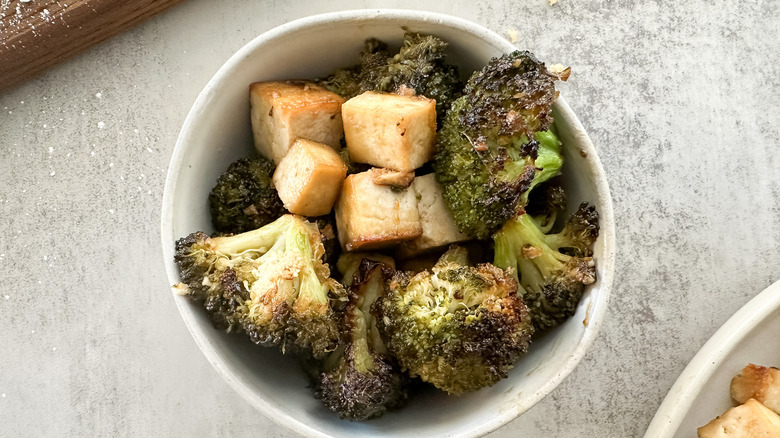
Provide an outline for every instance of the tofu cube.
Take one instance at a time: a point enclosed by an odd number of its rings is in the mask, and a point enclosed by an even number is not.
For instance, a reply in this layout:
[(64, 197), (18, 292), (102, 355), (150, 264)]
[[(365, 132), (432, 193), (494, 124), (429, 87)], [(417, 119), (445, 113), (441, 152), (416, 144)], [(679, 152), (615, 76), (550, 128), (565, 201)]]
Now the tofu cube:
[(434, 145), (436, 130), (436, 120), (435, 101), (421, 96), (408, 96), (371, 92), (366, 92), (347, 101), (342, 107), (342, 114), (344, 126), (344, 132), (350, 159), (356, 162), (365, 163), (398, 171), (411, 171), (421, 166), (431, 158), (434, 152)]
[(336, 94), (307, 81), (285, 81), (283, 82), (259, 82), (250, 85), (251, 120), (254, 137), (255, 146), (259, 153), (278, 164), (287, 153), (293, 142), (299, 138), (303, 138), (325, 144), (336, 149), (340, 148), (340, 140), (344, 134), (340, 110), (345, 100)]
[(338, 235), (342, 247), (347, 251), (374, 249), (390, 246), (402, 241), (413, 239), (423, 234), (417, 207), (417, 199), (412, 188), (400, 189), (385, 185), (378, 185), (373, 182), (373, 169), (362, 173), (349, 175), (344, 182), (341, 193), (335, 207)]
[(752, 398), (762, 403), (762, 404), (776, 413), (780, 414), (780, 369), (749, 364), (736, 376), (732, 379), (730, 387), (731, 397), (739, 403), (743, 403)]
[(780, 437), (780, 416), (769, 409), (754, 399), (750, 399), (743, 404), (730, 409), (703, 427), (698, 428), (698, 438), (775, 438)]
[(294, 142), (289, 151), (279, 163), (273, 175), (273, 182), (286, 209), (292, 213), (307, 216), (321, 216), (329, 213), (338, 197), (347, 172), (347, 167), (335, 150), (327, 145), (303, 139), (299, 139)]
[(419, 237), (402, 243), (399, 249), (400, 256), (407, 257), (457, 242), (469, 240), (470, 236), (460, 232), (453, 218), (442, 197), (442, 191), (433, 174), (429, 174), (414, 178), (411, 187), (418, 200), (418, 211), (420, 218), (423, 232)]

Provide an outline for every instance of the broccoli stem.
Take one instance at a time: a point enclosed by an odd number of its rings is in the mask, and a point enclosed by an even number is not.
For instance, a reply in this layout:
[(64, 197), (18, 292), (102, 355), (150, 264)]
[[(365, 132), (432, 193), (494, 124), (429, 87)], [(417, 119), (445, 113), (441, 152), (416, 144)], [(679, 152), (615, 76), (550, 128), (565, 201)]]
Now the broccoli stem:
[(508, 270), (519, 283), (518, 273), (516, 267), (518, 266), (517, 253), (514, 248), (513, 242), (507, 238), (496, 238), (494, 248), (494, 264), (500, 268)]
[(557, 251), (559, 251), (563, 248), (571, 246), (571, 239), (566, 236), (559, 234), (547, 234), (547, 242), (550, 247)]
[[(306, 263), (301, 266), (298, 274), (298, 278), (300, 282), (300, 290), (299, 294), (320, 303), (328, 303), (328, 298), (327, 294), (328, 288), (319, 279), (311, 263)], [(308, 231), (301, 227), (295, 230), (296, 232), (287, 234), (287, 245), (298, 250), (301, 254), (302, 260), (310, 260), (314, 257)]]
[(353, 321), (354, 327), (352, 328), (353, 334), (353, 342), (351, 346), (356, 370), (361, 373), (365, 373), (370, 371), (374, 368), (373, 359), (370, 353), (367, 336), (366, 316), (360, 309), (355, 309), (356, 315)]
[(268, 251), (277, 241), (280, 235), (291, 223), (289, 216), (283, 216), (272, 223), (258, 229), (231, 236), (217, 237), (211, 238), (211, 243), (215, 252), (227, 256), (234, 256), (244, 252), (252, 250), (264, 253)]
[(563, 163), (563, 159), (561, 154), (560, 143), (558, 139), (549, 129), (548, 131), (540, 131), (535, 134), (535, 140), (539, 143), (538, 154), (534, 164), (537, 169), (542, 169), (535, 176), (529, 189), (529, 192), (537, 185), (542, 183), (560, 174), (560, 170)]
[(571, 257), (551, 248), (546, 241), (547, 236), (529, 215), (525, 214), (518, 216), (507, 223), (497, 235), (496, 243), (495, 260), (496, 265), (505, 269), (510, 267), (517, 266), (521, 285), (525, 288), (540, 291), (540, 286), (546, 283), (562, 271)]

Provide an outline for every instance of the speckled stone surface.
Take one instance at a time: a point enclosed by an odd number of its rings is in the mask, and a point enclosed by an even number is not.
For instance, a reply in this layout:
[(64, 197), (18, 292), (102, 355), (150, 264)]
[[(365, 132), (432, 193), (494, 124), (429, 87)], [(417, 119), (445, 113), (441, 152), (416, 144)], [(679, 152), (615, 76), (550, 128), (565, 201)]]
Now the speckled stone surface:
[[(216, 374), (195, 345), (176, 310), (161, 261), (159, 217), (166, 170), (180, 126), (202, 86), (234, 51), (262, 32), (297, 17), (344, 9), (387, 7), (418, 8), (420, 1), (231, 1), (191, 0), (0, 96), (0, 272), (4, 286), (0, 294), (0, 436), (295, 436), (249, 406)], [(665, 394), (696, 351), (731, 314), (780, 276), (780, 3), (772, 0), (674, 2), (563, 0), (550, 7), (546, 0), (430, 2), (430, 9), (467, 18), (506, 35), (517, 31), (517, 47), (533, 50), (541, 59), (573, 66), (574, 74), (562, 91), (583, 122), (599, 152), (610, 181), (617, 221), (618, 263), (610, 310), (598, 339), (577, 369), (546, 399), (491, 437), (641, 437)]]

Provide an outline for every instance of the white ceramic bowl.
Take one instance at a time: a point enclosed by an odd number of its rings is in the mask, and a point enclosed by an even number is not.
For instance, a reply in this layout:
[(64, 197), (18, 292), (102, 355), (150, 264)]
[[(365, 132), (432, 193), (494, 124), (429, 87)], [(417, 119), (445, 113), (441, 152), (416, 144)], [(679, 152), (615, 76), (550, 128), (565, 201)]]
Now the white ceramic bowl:
[[(305, 436), (339, 437), (422, 436), (470, 437), (481, 435), (500, 427), (537, 403), (569, 374), (592, 343), (606, 311), (614, 264), (614, 228), (611, 201), (605, 176), (592, 143), (563, 97), (555, 105), (555, 122), (566, 152), (565, 176), (572, 205), (584, 200), (596, 205), (601, 215), (601, 234), (594, 248), (599, 280), (589, 288), (574, 316), (562, 326), (535, 340), (529, 352), (504, 380), (492, 387), (455, 398), (433, 389), (418, 395), (403, 409), (364, 423), (345, 422), (327, 410), (315, 399), (294, 359), (254, 345), (245, 336), (229, 335), (213, 328), (203, 309), (184, 298), (174, 296), (182, 317), (205, 356), (231, 386), (264, 415)], [(248, 85), (254, 81), (320, 77), (342, 66), (355, 64), (365, 38), (374, 37), (399, 44), (405, 29), (437, 35), (450, 43), (449, 61), (457, 63), (465, 74), (483, 67), (491, 58), (516, 48), (494, 32), (459, 18), (419, 11), (365, 10), (318, 15), (282, 25), (254, 39), (229, 59), (201, 92), (187, 117), (174, 150), (165, 189), (162, 214), (162, 245), (170, 284), (180, 281), (173, 259), (174, 240), (197, 230), (212, 232), (207, 196), (219, 174), (233, 161), (253, 153), (249, 116)]]
[(767, 366), (777, 366), (780, 358), (780, 345), (777, 341), (777, 335), (780, 331), (780, 280), (753, 298), (738, 311), (710, 338), (689, 363), (671, 388), (646, 431), (645, 438), (682, 438), (694, 436), (698, 427), (705, 425), (735, 405), (729, 391), (731, 380), (749, 363)]

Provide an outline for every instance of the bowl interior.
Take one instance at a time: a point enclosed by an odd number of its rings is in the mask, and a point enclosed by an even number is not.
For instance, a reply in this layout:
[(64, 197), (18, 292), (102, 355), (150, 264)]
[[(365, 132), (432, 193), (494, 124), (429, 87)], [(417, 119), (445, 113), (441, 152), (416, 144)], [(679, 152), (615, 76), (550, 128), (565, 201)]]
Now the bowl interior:
[[(599, 281), (588, 290), (575, 315), (564, 325), (533, 342), (531, 350), (504, 380), (491, 388), (454, 398), (432, 389), (420, 390), (405, 408), (365, 423), (342, 421), (316, 400), (295, 360), (270, 349), (255, 346), (243, 336), (229, 335), (214, 329), (202, 309), (182, 297), (175, 297), (182, 316), (202, 351), (227, 381), (262, 413), (307, 436), (353, 437), (402, 435), (431, 436), (473, 436), (493, 430), (531, 407), (554, 388), (572, 370), (595, 335), (604, 312), (611, 280), (613, 250), (611, 202), (597, 156), (584, 130), (562, 99), (555, 106), (556, 128), (565, 147), (565, 175), (572, 205), (584, 200), (596, 205), (602, 216), (602, 235), (595, 246)], [(236, 53), (206, 86), (193, 107), (182, 130), (172, 160), (164, 198), (162, 239), (170, 283), (178, 283), (178, 273), (172, 260), (174, 240), (197, 230), (211, 232), (207, 195), (220, 173), (233, 161), (253, 152), (249, 114), (248, 85), (255, 81), (323, 76), (340, 67), (355, 64), (365, 39), (373, 36), (398, 45), (405, 29), (434, 34), (450, 43), (449, 61), (458, 64), (465, 75), (487, 63), (490, 58), (515, 49), (512, 45), (492, 32), (462, 20), (435, 14), (398, 11), (355, 11), (350, 13), (328, 14), (287, 24), (258, 38)]]

